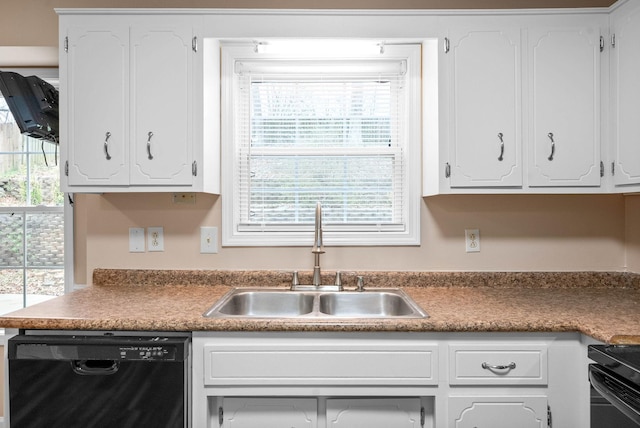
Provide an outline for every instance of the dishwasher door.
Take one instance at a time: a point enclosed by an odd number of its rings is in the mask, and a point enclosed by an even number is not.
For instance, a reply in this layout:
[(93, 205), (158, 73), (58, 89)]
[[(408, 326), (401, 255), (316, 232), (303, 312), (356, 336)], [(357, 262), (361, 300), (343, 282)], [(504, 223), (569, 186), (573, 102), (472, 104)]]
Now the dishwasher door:
[(190, 337), (186, 336), (98, 336), (18, 335), (8, 341), (9, 388), (10, 400), (9, 418), (10, 428), (131, 428), (135, 427), (184, 428), (188, 426), (188, 383), (190, 366), (188, 357)]

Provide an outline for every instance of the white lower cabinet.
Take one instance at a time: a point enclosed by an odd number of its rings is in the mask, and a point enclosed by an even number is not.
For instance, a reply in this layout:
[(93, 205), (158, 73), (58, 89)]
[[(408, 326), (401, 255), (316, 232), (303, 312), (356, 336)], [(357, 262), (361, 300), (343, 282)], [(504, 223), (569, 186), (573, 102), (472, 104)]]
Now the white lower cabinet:
[(455, 385), (547, 385), (547, 344), (542, 342), (516, 343), (489, 343), (464, 342), (449, 344), (449, 358), (450, 364), (449, 385)]
[(222, 428), (315, 428), (319, 427), (336, 428), (420, 428), (424, 417), (420, 399), (414, 398), (359, 398), (329, 399), (321, 397), (313, 398), (230, 397), (224, 398), (218, 410), (219, 423)]
[[(451, 342), (449, 348), (449, 428), (480, 428), (484, 427), (499, 428), (538, 428), (547, 427), (548, 344), (544, 341), (511, 342), (497, 341), (473, 341)], [(516, 386), (521, 389), (528, 388), (529, 393), (534, 395), (524, 395), (518, 390), (503, 389), (507, 386)]]
[(540, 428), (547, 427), (547, 396), (519, 396), (504, 395), (500, 396), (449, 397), (449, 428)]
[(355, 399), (327, 399), (326, 422), (327, 428), (416, 428), (424, 426), (425, 411), (421, 404), (421, 400), (417, 398), (363, 398)]
[(589, 426), (589, 394), (587, 349), (579, 334), (510, 333), (401, 333), (247, 332), (209, 333), (193, 332), (192, 428), (508, 428), (551, 428), (550, 419), (558, 422), (554, 426)]
[(219, 409), (220, 426), (227, 428), (280, 428), (284, 427), (297, 428), (318, 428), (317, 407), (316, 399), (306, 398), (262, 398), (225, 398), (223, 404)]

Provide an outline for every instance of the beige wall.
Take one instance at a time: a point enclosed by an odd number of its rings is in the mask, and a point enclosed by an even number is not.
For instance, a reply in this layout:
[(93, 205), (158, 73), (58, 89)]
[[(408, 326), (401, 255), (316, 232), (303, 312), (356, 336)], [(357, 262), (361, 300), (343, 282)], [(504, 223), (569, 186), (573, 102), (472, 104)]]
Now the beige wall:
[[(322, 267), (332, 270), (543, 270), (582, 270), (619, 271), (625, 269), (625, 198), (619, 195), (550, 195), (458, 196), (423, 198), (421, 209), (422, 244), (418, 247), (327, 247), (322, 259)], [(76, 225), (79, 233), (86, 227), (86, 270), (81, 255), (77, 262), (77, 278), (80, 283), (97, 267), (122, 268), (191, 269), (255, 269), (312, 270), (311, 237), (308, 248), (221, 248), (219, 254), (207, 255), (199, 254), (199, 226), (220, 226), (222, 197), (198, 193), (195, 205), (173, 205), (170, 194), (108, 194), (103, 195), (76, 195), (76, 201), (80, 222)], [(164, 226), (165, 252), (128, 253), (128, 227)], [(464, 253), (464, 228), (479, 228), (481, 237), (481, 253)]]

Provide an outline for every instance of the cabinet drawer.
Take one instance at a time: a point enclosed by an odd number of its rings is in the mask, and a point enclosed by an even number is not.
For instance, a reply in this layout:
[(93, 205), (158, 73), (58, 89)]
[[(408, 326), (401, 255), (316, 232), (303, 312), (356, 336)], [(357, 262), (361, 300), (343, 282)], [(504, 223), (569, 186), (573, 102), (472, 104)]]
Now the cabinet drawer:
[(455, 345), (449, 345), (450, 374), (449, 381), (450, 385), (547, 385), (547, 344), (539, 344), (505, 345), (501, 344), (491, 345), (475, 345), (471, 344)]
[(294, 385), (400, 385), (437, 385), (437, 345), (392, 341), (388, 343), (382, 342), (359, 343), (355, 340), (348, 344), (316, 343), (307, 343), (303, 338), (296, 341), (274, 341), (268, 345), (234, 342), (210, 344), (204, 345), (204, 384), (212, 386), (257, 385), (263, 386)]

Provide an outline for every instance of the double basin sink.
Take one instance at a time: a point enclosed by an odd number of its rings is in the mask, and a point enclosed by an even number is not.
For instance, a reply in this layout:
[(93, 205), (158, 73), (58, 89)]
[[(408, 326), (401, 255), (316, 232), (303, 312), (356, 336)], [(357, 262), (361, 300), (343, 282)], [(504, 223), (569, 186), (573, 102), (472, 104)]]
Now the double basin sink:
[(204, 317), (221, 318), (317, 318), (425, 318), (429, 316), (405, 293), (399, 289), (378, 288), (373, 290), (359, 291), (292, 291), (281, 288), (235, 288), (224, 296), (205, 313)]

